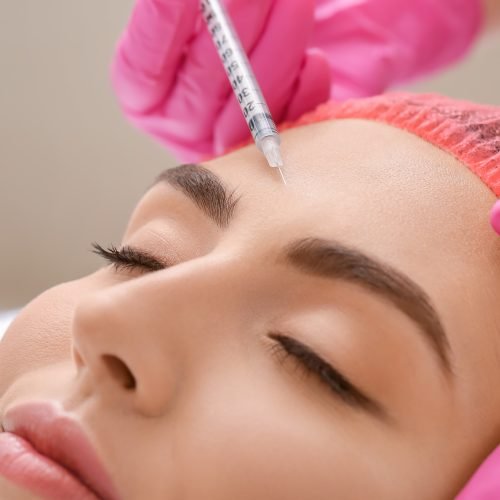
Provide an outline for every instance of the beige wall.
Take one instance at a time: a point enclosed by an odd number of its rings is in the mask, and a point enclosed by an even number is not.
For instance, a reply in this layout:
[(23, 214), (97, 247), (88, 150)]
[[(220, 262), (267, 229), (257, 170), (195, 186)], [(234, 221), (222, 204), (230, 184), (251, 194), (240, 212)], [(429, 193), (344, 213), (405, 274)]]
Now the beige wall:
[[(108, 68), (114, 43), (128, 16), (133, 0), (87, 0), (83, 2), (18, 0), (11, 2), (4, 1), (0, 7), (0, 151), (0, 308), (19, 305), (50, 285), (79, 276), (95, 268), (99, 261), (89, 252), (90, 242), (117, 243), (133, 204), (156, 173), (174, 162), (168, 153), (126, 124), (116, 106), (108, 81)], [(421, 90), (434, 90), (458, 97), (500, 104), (500, 38), (482, 41), (465, 64), (414, 88)]]

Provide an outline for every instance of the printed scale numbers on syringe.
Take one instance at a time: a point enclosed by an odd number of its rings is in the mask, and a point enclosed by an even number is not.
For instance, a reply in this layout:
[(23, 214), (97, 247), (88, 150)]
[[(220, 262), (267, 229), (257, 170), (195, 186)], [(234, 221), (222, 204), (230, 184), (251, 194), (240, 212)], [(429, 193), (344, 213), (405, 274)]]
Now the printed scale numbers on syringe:
[(201, 6), (202, 14), (206, 20), (210, 34), (214, 40), (220, 57), (222, 61), (232, 86), (254, 139), (259, 140), (267, 136), (278, 133), (257, 84), (248, 68), (248, 61), (236, 37), (229, 38), (226, 34), (232, 32), (230, 26), (223, 26), (214, 13), (212, 2), (208, 0), (201, 0)]

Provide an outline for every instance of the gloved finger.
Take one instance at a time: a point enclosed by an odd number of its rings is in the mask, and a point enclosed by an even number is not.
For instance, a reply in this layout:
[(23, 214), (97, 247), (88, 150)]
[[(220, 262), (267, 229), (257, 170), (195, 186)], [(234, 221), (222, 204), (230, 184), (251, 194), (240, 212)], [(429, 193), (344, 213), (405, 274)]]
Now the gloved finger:
[(186, 45), (193, 34), (196, 22), (199, 17), (199, 0), (138, 0), (135, 6), (129, 23), (118, 45), (112, 67), (112, 79), (115, 90), (123, 107), (131, 111), (140, 112), (146, 111), (155, 106), (167, 95), (174, 81), (180, 60)]
[[(282, 120), (288, 103), (294, 91), (294, 84), (299, 74), (314, 21), (314, 0), (276, 0), (266, 26), (265, 31), (251, 55), (250, 60), (256, 76), (274, 119), (278, 123)], [(214, 132), (214, 150), (215, 154), (221, 154), (230, 146), (238, 143), (246, 139), (250, 133), (244, 119), (238, 103), (234, 96), (230, 96), (215, 125)]]
[[(196, 114), (196, 135), (202, 131), (211, 132), (214, 120), (223, 105), (232, 91), (227, 75), (208, 31), (205, 27), (189, 46), (188, 56), (179, 72), (177, 82), (170, 95), (165, 114), (175, 119), (178, 116), (185, 116), (187, 112)], [(231, 0), (227, 5), (227, 10), (244, 49), (247, 54), (251, 52), (261, 36), (274, 0)]]
[(284, 121), (292, 121), (297, 119), (308, 111), (312, 111), (320, 104), (326, 102), (330, 98), (331, 78), (331, 70), (329, 64), (328, 57), (319, 49), (308, 49), (303, 67), (296, 83), (296, 88), (286, 111)]
[[(500, 200), (497, 200), (493, 207), (491, 211), (490, 218), (491, 224), (494, 230), (500, 235)], [(499, 455), (500, 457), (500, 453), (499, 451)]]

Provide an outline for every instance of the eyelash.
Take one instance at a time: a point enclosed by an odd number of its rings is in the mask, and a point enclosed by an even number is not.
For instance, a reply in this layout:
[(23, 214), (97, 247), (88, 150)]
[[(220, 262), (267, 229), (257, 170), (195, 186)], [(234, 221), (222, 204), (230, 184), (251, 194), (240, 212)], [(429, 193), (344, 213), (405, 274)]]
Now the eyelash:
[(119, 249), (112, 245), (105, 248), (95, 242), (92, 245), (94, 253), (100, 256), (113, 266), (118, 271), (123, 270), (132, 271), (139, 270), (145, 273), (158, 271), (168, 267), (153, 256), (129, 246), (125, 246)]
[(307, 346), (297, 340), (280, 333), (273, 332), (269, 334), (269, 337), (276, 342), (270, 346), (272, 354), (276, 355), (282, 363), (288, 359), (294, 362), (296, 367), (302, 370), (305, 375), (313, 375), (332, 392), (344, 402), (354, 407), (371, 407), (375, 404), (357, 389), (343, 376), (329, 364)]

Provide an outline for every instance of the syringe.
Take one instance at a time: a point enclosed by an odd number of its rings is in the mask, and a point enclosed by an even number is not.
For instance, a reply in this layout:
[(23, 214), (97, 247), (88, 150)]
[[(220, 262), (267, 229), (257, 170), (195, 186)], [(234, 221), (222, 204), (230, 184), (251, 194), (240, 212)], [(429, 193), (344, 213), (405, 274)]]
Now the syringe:
[(281, 140), (276, 127), (246, 55), (224, 6), (220, 0), (201, 0), (201, 12), (207, 24), (209, 32), (212, 37), (244, 116), (257, 146), (265, 156), (270, 166), (278, 169), (284, 183), (286, 184), (285, 178), (281, 169), (283, 162), (280, 149)]

